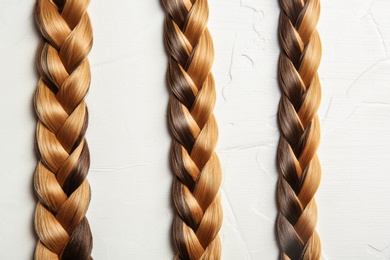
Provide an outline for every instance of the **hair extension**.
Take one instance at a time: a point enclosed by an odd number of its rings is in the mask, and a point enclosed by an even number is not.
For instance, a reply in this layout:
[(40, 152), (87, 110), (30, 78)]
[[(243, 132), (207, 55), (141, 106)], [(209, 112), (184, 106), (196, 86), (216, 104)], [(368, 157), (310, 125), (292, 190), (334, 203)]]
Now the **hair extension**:
[(169, 104), (169, 124), (173, 139), (171, 150), (171, 160), (173, 171), (175, 175), (173, 183), (173, 198), (177, 213), (174, 218), (173, 225), (173, 232), (174, 242), (178, 251), (175, 259), (220, 259), (221, 247), (218, 233), (222, 223), (222, 210), (218, 192), (221, 184), (221, 170), (219, 160), (214, 150), (217, 142), (218, 132), (216, 121), (213, 112), (216, 96), (214, 79), (210, 71), (213, 62), (214, 52), (212, 40), (207, 28), (208, 14), (208, 0), (162, 0), (166, 10), (165, 31), (164, 40), (169, 57), (168, 74), (168, 82), (171, 92)]
[(92, 30), (87, 10), (90, 0), (37, 0), (35, 11), (37, 25), (43, 37), (37, 51), (37, 66), (40, 77), (34, 97), (34, 103), (38, 120), (36, 132), (36, 147), (39, 159), (34, 175), (34, 188), (39, 199), (35, 215), (35, 229), (39, 239), (35, 252), (35, 259), (91, 259), (92, 241), (92, 236), (88, 222), (85, 215), (90, 201), (90, 187), (86, 178), (88, 173), (90, 162), (89, 151), (85, 137), (88, 120), (87, 108), (84, 99), (90, 84), (90, 69), (87, 57), (92, 45)]
[(277, 160), (280, 173), (277, 188), (277, 198), (279, 210), (276, 226), (280, 248), (280, 259), (290, 259), (294, 260), (303, 259), (320, 259), (321, 253), (321, 246), (319, 237), (315, 229), (317, 222), (317, 208), (314, 196), (319, 186), (321, 175), (320, 163), (316, 152), (319, 145), (320, 133), (320, 127), (317, 112), (321, 98), (321, 88), (317, 71), (321, 57), (321, 43), (316, 27), (319, 18), (320, 8), (319, 0), (280, 0), (281, 10), (279, 24), (279, 36), (281, 47), (278, 78), (282, 93), (278, 115), (281, 133), (278, 149), (278, 155)]

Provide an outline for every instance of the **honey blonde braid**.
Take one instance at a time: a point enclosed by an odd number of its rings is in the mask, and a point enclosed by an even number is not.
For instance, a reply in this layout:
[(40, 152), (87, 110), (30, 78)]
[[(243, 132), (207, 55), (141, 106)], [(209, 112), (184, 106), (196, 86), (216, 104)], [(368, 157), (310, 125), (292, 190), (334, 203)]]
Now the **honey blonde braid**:
[(37, 25), (43, 37), (37, 52), (37, 66), (40, 77), (35, 94), (34, 102), (38, 120), (36, 132), (36, 147), (39, 157), (39, 161), (34, 174), (34, 188), (39, 199), (35, 215), (35, 229), (39, 239), (35, 252), (35, 259), (61, 259), (78, 260), (91, 259), (92, 237), (89, 225), (85, 216), (90, 200), (90, 187), (86, 178), (88, 173), (90, 163), (88, 146), (85, 137), (88, 120), (87, 108), (84, 99), (90, 84), (90, 69), (87, 57), (92, 45), (92, 30), (87, 10), (90, 0), (37, 0), (35, 12)]
[(173, 138), (171, 153), (171, 163), (175, 175), (173, 183), (173, 199), (177, 211), (173, 223), (173, 235), (175, 244), (178, 251), (175, 259), (220, 259), (221, 251), (220, 239), (218, 235), (222, 222), (222, 212), (219, 195), (219, 190), (221, 183), (221, 170), (219, 160), (214, 151), (218, 136), (217, 124), (213, 113), (216, 97), (214, 80), (210, 71), (213, 61), (214, 53), (212, 40), (207, 28), (208, 14), (208, 0), (162, 0), (166, 10), (165, 31), (165, 43), (169, 56), (168, 81), (171, 92), (169, 106), (169, 124)]

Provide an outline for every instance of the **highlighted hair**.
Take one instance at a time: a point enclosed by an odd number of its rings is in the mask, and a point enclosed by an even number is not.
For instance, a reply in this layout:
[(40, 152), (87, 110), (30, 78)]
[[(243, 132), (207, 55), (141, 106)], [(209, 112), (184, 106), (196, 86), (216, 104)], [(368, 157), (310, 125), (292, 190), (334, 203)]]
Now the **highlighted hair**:
[(280, 259), (289, 259), (296, 260), (301, 259), (310, 260), (320, 259), (321, 253), (321, 246), (319, 237), (315, 229), (317, 222), (317, 208), (314, 196), (319, 186), (321, 175), (320, 163), (316, 153), (320, 138), (320, 127), (317, 112), (321, 98), (321, 88), (317, 71), (321, 57), (321, 43), (316, 27), (319, 18), (320, 10), (319, 0), (280, 0), (281, 10), (279, 24), (279, 34), (281, 49), (278, 78), (282, 93), (278, 115), (281, 133), (277, 160), (280, 172), (277, 190), (277, 198), (279, 210), (277, 221), (277, 231), (280, 248)]
[(89, 4), (89, 0), (37, 0), (35, 12), (37, 25), (43, 37), (37, 52), (37, 66), (40, 77), (36, 90), (34, 100), (35, 108), (38, 119), (36, 134), (36, 147), (39, 157), (39, 161), (34, 174), (34, 188), (39, 199), (35, 215), (35, 229), (39, 239), (35, 252), (35, 259), (91, 259), (92, 237), (89, 225), (85, 216), (90, 200), (90, 187), (86, 178), (88, 173), (90, 163), (89, 152), (85, 136), (88, 120), (87, 108), (84, 99), (90, 84), (90, 69), (87, 57), (92, 45), (92, 30), (89, 17), (86, 10)]
[(162, 0), (166, 10), (165, 31), (165, 45), (169, 55), (168, 82), (171, 92), (169, 106), (169, 124), (173, 139), (171, 151), (171, 160), (173, 171), (175, 175), (173, 183), (173, 199), (177, 211), (173, 223), (173, 232), (174, 242), (178, 251), (175, 259), (220, 259), (221, 251), (220, 239), (218, 235), (222, 222), (222, 212), (219, 195), (219, 188), (221, 184), (221, 170), (219, 160), (214, 151), (218, 136), (217, 124), (213, 113), (216, 97), (214, 80), (210, 71), (213, 61), (214, 53), (212, 40), (207, 28), (208, 14), (208, 0)]

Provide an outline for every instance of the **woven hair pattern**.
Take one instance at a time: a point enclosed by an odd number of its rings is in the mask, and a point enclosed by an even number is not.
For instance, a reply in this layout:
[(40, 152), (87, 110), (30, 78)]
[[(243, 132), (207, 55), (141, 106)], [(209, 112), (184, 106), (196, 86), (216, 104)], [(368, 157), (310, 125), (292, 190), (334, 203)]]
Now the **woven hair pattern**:
[(36, 23), (42, 35), (42, 39), (37, 51), (37, 66), (40, 77), (34, 97), (34, 103), (38, 120), (36, 132), (36, 149), (39, 157), (39, 161), (34, 174), (34, 187), (39, 200), (35, 214), (35, 229), (39, 239), (35, 252), (35, 259), (65, 259), (72, 260), (91, 259), (92, 241), (92, 236), (88, 222), (85, 216), (90, 202), (90, 187), (86, 178), (88, 173), (90, 163), (89, 150), (85, 138), (85, 134), (88, 123), (88, 114), (86, 104), (84, 100), (90, 85), (90, 68), (87, 56), (92, 46), (92, 29), (87, 11), (89, 0), (37, 0), (35, 11)]
[(217, 124), (213, 112), (216, 99), (216, 93), (214, 80), (211, 71), (214, 55), (213, 43), (207, 27), (209, 10), (207, 0), (175, 0), (162, 0), (166, 10), (165, 31), (164, 40), (169, 57), (168, 74), (168, 84), (171, 91), (169, 106), (169, 124), (173, 139), (171, 150), (171, 162), (174, 174), (173, 189), (173, 199), (176, 211), (173, 223), (173, 236), (177, 251), (176, 259), (220, 259), (221, 251), (221, 246), (218, 234), (222, 223), (222, 210), (219, 195), (222, 175), (219, 160), (214, 150), (217, 142), (218, 134)]
[(321, 259), (321, 245), (319, 237), (316, 231), (317, 219), (317, 207), (314, 196), (319, 186), (321, 178), (321, 166), (316, 152), (319, 145), (320, 135), (320, 126), (317, 112), (321, 98), (321, 87), (317, 71), (321, 60), (321, 41), (316, 28), (320, 12), (320, 0), (280, 0), (281, 10), (279, 24), (279, 37), (281, 48), (278, 70), (278, 78), (282, 93), (278, 114), (281, 135), (279, 143), (277, 160), (280, 173), (277, 188), (277, 198), (279, 210), (277, 220), (277, 231), (280, 248), (280, 259), (304, 260)]

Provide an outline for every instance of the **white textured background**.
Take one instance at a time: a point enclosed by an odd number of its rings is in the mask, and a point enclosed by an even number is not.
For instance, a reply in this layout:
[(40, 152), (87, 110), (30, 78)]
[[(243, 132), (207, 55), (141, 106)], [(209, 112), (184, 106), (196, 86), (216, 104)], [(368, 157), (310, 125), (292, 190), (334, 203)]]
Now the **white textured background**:
[[(172, 177), (168, 159), (170, 143), (166, 117), (168, 96), (165, 78), (167, 60), (162, 39), (164, 13), (158, 0), (108, 1), (95, 0), (90, 4), (89, 12), (94, 30), (94, 45), (90, 57), (93, 82), (87, 99), (90, 112), (90, 122), (87, 134), (92, 159), (91, 170), (88, 177), (92, 188), (92, 199), (88, 215), (94, 237), (94, 259), (172, 259), (174, 254), (170, 237), (171, 221), (173, 213), (170, 193)], [(390, 259), (390, 0), (323, 0), (321, 17), (318, 27), (323, 42), (323, 58), (319, 72), (323, 89), (323, 98), (319, 113), (322, 124), (322, 138), (319, 153), (323, 169), (323, 179), (316, 197), (319, 209), (318, 229), (323, 243), (323, 259)], [(277, 84), (276, 69), (279, 50), (276, 34), (279, 8), (276, 0), (211, 0), (209, 28), (213, 37), (216, 52), (213, 70), (217, 85), (217, 104), (215, 110), (220, 129), (219, 145), (217, 151), (221, 159), (224, 177), (221, 192), (224, 211), (224, 223), (220, 234), (223, 246), (223, 259), (277, 259), (278, 252), (274, 237), (276, 170), (275, 161), (278, 132), (276, 115), (280, 92)], [(32, 97), (38, 79), (35, 71), (34, 58), (39, 39), (33, 19), (33, 0), (0, 0), (0, 163), (0, 259), (31, 259), (36, 239), (32, 226), (35, 202), (32, 186), (33, 171), (37, 161), (34, 151), (35, 114), (33, 110)]]

